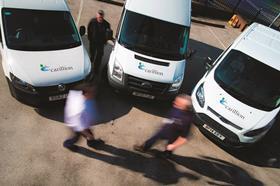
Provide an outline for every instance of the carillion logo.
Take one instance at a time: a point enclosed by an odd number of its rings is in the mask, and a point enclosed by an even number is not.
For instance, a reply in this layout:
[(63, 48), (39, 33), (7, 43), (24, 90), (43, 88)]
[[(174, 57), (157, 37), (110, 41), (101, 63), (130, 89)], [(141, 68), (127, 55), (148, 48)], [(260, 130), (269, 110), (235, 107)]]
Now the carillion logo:
[(45, 65), (41, 64), (40, 65), (41, 71), (49, 71), (49, 67)]
[(160, 72), (154, 69), (146, 69), (144, 64), (141, 62), (139, 62), (138, 69), (145, 71), (147, 73), (153, 74), (161, 76), (163, 76), (163, 72)]
[(49, 72), (47, 71), (52, 72), (57, 72), (62, 71), (73, 70), (74, 68), (73, 67), (69, 67), (61, 66), (55, 68), (51, 68), (48, 66), (41, 64), (40, 63), (40, 67), (41, 71), (45, 72)]
[(243, 115), (239, 113), (239, 111), (235, 109), (230, 107), (227, 105), (227, 100), (226, 102), (225, 98), (223, 98), (219, 101), (225, 108), (226, 109), (236, 115), (242, 119), (245, 119), (245, 115), (244, 117)]
[(145, 66), (142, 62), (139, 62), (138, 68), (142, 70), (144, 70)]
[(225, 106), (227, 103), (225, 99), (226, 98), (222, 98), (220, 101), (221, 104)]

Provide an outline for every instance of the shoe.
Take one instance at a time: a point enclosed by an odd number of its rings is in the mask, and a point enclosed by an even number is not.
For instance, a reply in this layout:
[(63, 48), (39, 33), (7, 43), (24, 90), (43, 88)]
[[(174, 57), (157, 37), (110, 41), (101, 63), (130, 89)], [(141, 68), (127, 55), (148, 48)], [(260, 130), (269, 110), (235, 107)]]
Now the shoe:
[(133, 148), (135, 151), (144, 152), (148, 151), (145, 149), (144, 150), (144, 145), (134, 145)]

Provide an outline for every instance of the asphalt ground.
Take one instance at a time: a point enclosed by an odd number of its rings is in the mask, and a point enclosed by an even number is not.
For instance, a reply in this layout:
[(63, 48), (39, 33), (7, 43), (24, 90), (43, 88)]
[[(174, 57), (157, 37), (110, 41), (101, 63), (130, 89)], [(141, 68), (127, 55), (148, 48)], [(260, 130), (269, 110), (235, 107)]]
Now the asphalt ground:
[[(27, 106), (17, 101), (11, 96), (1, 67), (0, 74), (0, 156), (0, 185), (247, 185), (280, 185), (280, 176), (279, 121), (265, 139), (256, 145), (247, 149), (230, 150), (214, 143), (206, 137), (194, 126), (189, 140), (187, 144), (175, 151), (174, 155), (169, 159), (162, 159), (146, 154), (139, 153), (133, 150), (133, 145), (141, 143), (156, 131), (161, 125), (161, 121), (170, 107), (170, 103), (155, 102), (124, 95), (116, 94), (104, 81), (100, 82), (100, 93), (97, 100), (100, 117), (98, 123), (94, 128), (94, 132), (97, 138), (101, 138), (106, 142), (97, 149), (89, 148), (83, 139), (77, 143), (78, 151), (72, 152), (64, 148), (62, 144), (69, 134), (68, 128), (63, 125), (63, 104), (58, 104), (38, 109)], [(189, 47), (196, 51), (188, 61), (185, 78), (181, 92), (190, 93), (195, 84), (204, 73), (203, 58), (209, 56), (215, 58), (241, 33), (226, 26), (224, 28), (209, 26), (208, 22), (226, 25), (224, 20), (212, 19), (200, 17), (198, 12), (194, 18), (200, 20), (200, 23), (192, 22)], [(98, 9), (103, 9), (106, 14), (106, 18), (111, 24), (115, 32), (121, 12), (121, 6), (92, 0), (68, 0), (74, 18), (79, 25), (87, 25)], [(102, 63), (107, 63), (113, 43), (108, 43)], [(160, 143), (154, 147), (159, 150), (163, 150), (164, 143)], [(83, 42), (88, 45), (86, 35)]]

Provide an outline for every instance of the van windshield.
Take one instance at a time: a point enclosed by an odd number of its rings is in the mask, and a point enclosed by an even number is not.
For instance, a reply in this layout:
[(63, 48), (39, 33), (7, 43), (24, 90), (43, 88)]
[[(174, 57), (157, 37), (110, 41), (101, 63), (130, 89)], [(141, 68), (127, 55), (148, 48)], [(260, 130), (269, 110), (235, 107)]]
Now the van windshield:
[(17, 50), (32, 51), (42, 51), (64, 49), (76, 47), (81, 45), (80, 38), (73, 20), (69, 12), (63, 11), (53, 11), (35, 10), (19, 9), (3, 8), (2, 11), (3, 22), (6, 41), (8, 48)]
[(125, 47), (134, 51), (155, 57), (172, 60), (180, 60), (184, 59), (184, 55), (187, 49), (187, 43), (189, 35), (189, 28), (184, 26), (164, 21), (150, 17), (146, 16), (127, 10), (125, 16), (122, 27), (121, 32), (119, 39), (119, 43)]
[(237, 50), (232, 50), (223, 60), (220, 64), (215, 71), (215, 79), (220, 86), (227, 92), (237, 99), (248, 105), (262, 110), (270, 111), (280, 106), (280, 71), (277, 70)]

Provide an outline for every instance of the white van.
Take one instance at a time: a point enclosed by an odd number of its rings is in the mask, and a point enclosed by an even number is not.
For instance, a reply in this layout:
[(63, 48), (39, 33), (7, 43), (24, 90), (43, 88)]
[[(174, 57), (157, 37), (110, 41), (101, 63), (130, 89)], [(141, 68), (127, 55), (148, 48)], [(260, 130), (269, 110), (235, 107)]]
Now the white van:
[(108, 78), (111, 86), (117, 89), (125, 91), (133, 95), (153, 99), (157, 98), (162, 99), (167, 99), (177, 94), (184, 78), (185, 67), (186, 63), (185, 56), (187, 49), (191, 20), (191, 0), (127, 0), (125, 4), (117, 32), (115, 45), (111, 54), (108, 66)]
[[(91, 71), (91, 64), (88, 55), (69, 10), (68, 6), (64, 0), (46, 0), (42, 1), (34, 0), (0, 0), (1, 17), (0, 21), (1, 35), (1, 42), (0, 47), (2, 58), (2, 65), (12, 95), (17, 99), (27, 104), (35, 106), (45, 102), (60, 100), (66, 98), (69, 88), (84, 81)], [(85, 27), (79, 28), (82, 36), (85, 32)]]
[(203, 132), (217, 140), (223, 144), (231, 146), (244, 146), (254, 143), (263, 137), (272, 126), (280, 109), (280, 65), (279, 61), (280, 55), (280, 32), (257, 23), (253, 23), (238, 37), (230, 47), (221, 54), (199, 82), (194, 89), (192, 95), (194, 109), (196, 113), (196, 122)]

